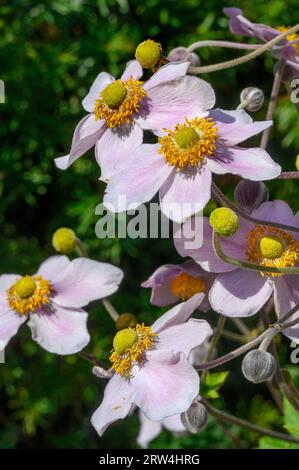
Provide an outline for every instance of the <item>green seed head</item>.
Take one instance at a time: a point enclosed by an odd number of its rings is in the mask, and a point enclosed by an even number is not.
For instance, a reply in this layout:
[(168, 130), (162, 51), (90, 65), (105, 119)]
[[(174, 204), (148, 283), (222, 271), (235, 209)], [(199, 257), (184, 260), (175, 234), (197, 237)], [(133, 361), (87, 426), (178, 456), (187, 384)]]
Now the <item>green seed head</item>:
[(136, 49), (135, 54), (136, 59), (141, 65), (145, 69), (154, 69), (158, 64), (160, 60), (162, 53), (162, 48), (161, 44), (154, 41), (150, 39), (148, 39), (139, 44)]
[(209, 221), (213, 229), (219, 234), (224, 237), (229, 237), (235, 234), (238, 229), (239, 224), (238, 220), (238, 216), (229, 208), (222, 207), (216, 209), (211, 213)]
[(75, 232), (71, 229), (64, 227), (55, 231), (52, 238), (52, 244), (55, 250), (60, 253), (66, 254), (71, 252), (75, 248), (76, 244), (76, 236)]

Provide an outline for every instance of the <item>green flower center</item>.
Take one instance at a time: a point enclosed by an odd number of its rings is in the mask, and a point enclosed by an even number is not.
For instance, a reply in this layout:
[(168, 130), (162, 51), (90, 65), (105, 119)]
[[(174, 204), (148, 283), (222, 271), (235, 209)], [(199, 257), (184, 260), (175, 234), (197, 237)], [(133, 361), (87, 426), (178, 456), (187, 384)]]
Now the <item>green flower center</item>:
[(278, 237), (274, 236), (264, 236), (260, 241), (260, 250), (262, 254), (265, 258), (272, 259), (280, 258), (284, 253), (285, 251), (285, 247), (282, 241)]
[(34, 280), (31, 276), (26, 275), (16, 282), (14, 286), (14, 289), (18, 297), (22, 299), (25, 299), (31, 296), (32, 296), (35, 291), (37, 286), (35, 281)]
[(189, 126), (185, 126), (176, 131), (175, 136), (175, 140), (178, 146), (182, 149), (186, 149), (194, 144), (199, 141), (200, 138), (198, 133), (193, 127)]
[(106, 86), (106, 88), (102, 91), (101, 95), (103, 100), (107, 106), (111, 109), (116, 109), (122, 104), (125, 99), (127, 95), (127, 89), (123, 82), (121, 80), (117, 80), (112, 83)]
[(130, 328), (126, 328), (118, 332), (115, 336), (113, 342), (113, 347), (116, 352), (120, 354), (123, 354), (131, 348), (138, 340), (138, 335), (135, 329)]

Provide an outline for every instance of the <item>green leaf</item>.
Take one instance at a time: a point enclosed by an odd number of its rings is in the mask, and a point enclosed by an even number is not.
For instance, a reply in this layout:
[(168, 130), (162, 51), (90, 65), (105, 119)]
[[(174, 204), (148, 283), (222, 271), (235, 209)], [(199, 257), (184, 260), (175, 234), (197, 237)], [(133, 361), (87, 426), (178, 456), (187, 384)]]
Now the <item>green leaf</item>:
[(283, 440), (278, 439), (269, 437), (262, 437), (259, 441), (259, 449), (299, 449), (299, 444), (295, 444), (287, 442)]
[(217, 373), (211, 373), (208, 371), (205, 377), (205, 379), (201, 389), (201, 395), (206, 398), (214, 399), (219, 398), (219, 395), (218, 390), (222, 387), (226, 380), (228, 376), (229, 372), (226, 371)]
[(284, 400), (284, 414), (285, 424), (284, 426), (287, 431), (294, 436), (299, 438), (299, 415), (286, 398)]

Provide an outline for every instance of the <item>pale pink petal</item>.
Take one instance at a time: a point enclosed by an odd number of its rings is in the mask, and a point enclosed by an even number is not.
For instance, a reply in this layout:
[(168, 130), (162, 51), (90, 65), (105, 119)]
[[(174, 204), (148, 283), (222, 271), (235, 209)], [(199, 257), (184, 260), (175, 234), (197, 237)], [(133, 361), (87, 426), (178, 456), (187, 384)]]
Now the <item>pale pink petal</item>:
[(101, 169), (101, 181), (107, 181), (116, 173), (122, 170), (131, 159), (135, 149), (142, 144), (143, 136), (143, 131), (137, 124), (130, 126), (124, 125), (120, 127), (112, 128), (107, 129), (101, 138), (96, 144), (96, 159)]
[(217, 161), (221, 167), (225, 169), (229, 173), (235, 174), (254, 181), (268, 180), (273, 179), (280, 175), (281, 171), (281, 167), (271, 159), (270, 155), (262, 148), (247, 148), (235, 147), (227, 148), (224, 146), (217, 150)]
[(155, 333), (159, 333), (169, 327), (183, 323), (187, 321), (195, 310), (199, 307), (205, 296), (204, 294), (200, 293), (192, 297), (192, 298), (185, 302), (180, 303), (164, 314), (153, 323), (152, 328)]
[(54, 282), (62, 276), (64, 272), (69, 265), (70, 261), (66, 256), (62, 256), (56, 255), (58, 256), (53, 256), (46, 259), (40, 266), (36, 274), (41, 276), (45, 279)]
[(92, 414), (91, 423), (101, 437), (109, 425), (118, 420), (126, 417), (129, 413), (132, 407), (131, 393), (132, 394), (130, 382), (116, 373), (109, 381), (105, 389), (103, 401), (97, 410)]
[(137, 443), (143, 448), (148, 448), (149, 445), (152, 440), (159, 435), (162, 430), (162, 422), (157, 421), (153, 421), (149, 420), (140, 410), (139, 416), (140, 422), (140, 428), (139, 433), (137, 439)]
[(96, 142), (101, 136), (104, 132), (106, 128), (105, 121), (101, 120), (96, 121), (94, 114), (89, 114), (82, 119), (77, 126), (74, 132), (70, 154), (66, 156), (57, 158), (54, 160), (57, 167), (62, 170), (65, 170), (80, 157), (91, 148), (95, 145)]
[(222, 123), (231, 124), (237, 123), (241, 125), (249, 124), (253, 122), (253, 120), (249, 114), (243, 109), (230, 110), (226, 110), (218, 108), (214, 108), (216, 109), (212, 109), (209, 113), (209, 117), (213, 118), (216, 122), (217, 120), (217, 125)]
[(186, 76), (171, 82), (160, 85), (149, 90), (148, 95), (141, 107), (140, 112), (140, 116), (137, 121), (143, 129), (149, 129), (160, 130), (163, 128), (171, 129), (177, 124), (183, 122), (185, 117), (192, 118), (202, 115), (215, 104), (215, 95), (213, 89), (209, 83), (196, 77)]
[(229, 273), (219, 274), (214, 283), (210, 291), (209, 297), (212, 308), (223, 315), (231, 317), (244, 317), (253, 315), (259, 311), (271, 296), (273, 289), (272, 284), (268, 279), (257, 272), (243, 269), (238, 269)]
[(266, 129), (273, 125), (273, 121), (259, 121), (248, 124), (241, 124), (237, 122), (230, 124), (223, 123), (217, 122), (218, 133), (219, 137), (224, 144), (224, 145), (229, 146), (237, 145), (241, 142), (246, 140), (260, 133)]
[(191, 319), (184, 323), (168, 327), (159, 333), (155, 347), (162, 350), (171, 350), (175, 352), (183, 352), (188, 358), (191, 351), (205, 341), (211, 336), (213, 335), (213, 331), (209, 324), (204, 320)]
[(173, 63), (167, 64), (161, 67), (157, 72), (153, 74), (151, 78), (144, 83), (144, 89), (149, 90), (154, 87), (161, 84), (174, 80), (178, 78), (186, 75), (187, 70), (189, 66), (189, 62), (182, 62), (178, 63)]
[(284, 201), (280, 200), (276, 200), (272, 201), (268, 201), (262, 204), (256, 209), (251, 213), (252, 217), (263, 219), (267, 221), (271, 221), (289, 225), (294, 225), (294, 215), (292, 210), (288, 204)]
[(17, 274), (4, 274), (0, 276), (0, 309), (3, 310), (9, 310), (7, 299), (7, 291), (17, 280), (21, 278), (21, 276)]
[[(186, 221), (181, 229), (176, 232), (174, 238), (174, 242), (176, 249), (181, 256), (185, 257), (189, 256), (199, 263), (202, 268), (210, 272), (222, 272), (235, 270), (236, 267), (225, 262), (218, 258), (214, 250), (212, 242), (212, 230), (208, 218), (204, 217), (200, 219), (193, 218)], [(229, 245), (230, 249), (230, 253), (232, 253), (234, 247), (229, 239), (225, 241), (225, 246)], [(200, 221), (202, 223), (201, 230), (195, 224), (199, 224)]]
[(33, 339), (42, 347), (49, 352), (61, 355), (73, 354), (82, 350), (90, 341), (90, 337), (87, 328), (87, 313), (82, 310), (68, 309), (53, 303), (49, 309), (45, 308), (39, 312), (31, 314), (28, 324), (31, 330)]
[(54, 302), (65, 307), (83, 307), (92, 301), (106, 297), (114, 293), (118, 288), (123, 276), (122, 270), (110, 264), (96, 261), (86, 258), (78, 258), (71, 261), (61, 277), (54, 285), (55, 291), (53, 297)]
[(168, 430), (174, 433), (186, 433), (186, 429), (182, 423), (181, 419), (181, 415), (175, 415), (164, 419), (162, 422), (163, 426), (164, 427)]
[(203, 166), (200, 171), (189, 172), (175, 171), (174, 175), (169, 177), (160, 190), (161, 210), (169, 219), (179, 223), (181, 223), (193, 215), (201, 211), (209, 201), (211, 196), (211, 188), (212, 178), (210, 170), (205, 166)]
[(109, 182), (106, 188), (106, 193), (104, 197), (104, 204), (111, 212), (119, 212), (129, 209), (133, 209), (137, 207), (142, 203), (151, 200), (172, 171), (172, 167), (166, 164), (163, 156), (158, 154), (159, 144), (144, 144), (137, 148), (127, 167), (112, 177)]
[(181, 413), (187, 410), (199, 392), (199, 377), (196, 371), (189, 363), (185, 355), (168, 351), (153, 350), (146, 353), (146, 363), (140, 368), (136, 367), (137, 371), (132, 370), (133, 376), (131, 380), (133, 395), (133, 401), (142, 411), (148, 419), (155, 421), (160, 421), (167, 417)]
[(275, 310), (278, 316), (279, 317), (285, 314), (291, 310), (299, 301), (299, 291), (297, 296), (296, 296), (292, 286), (288, 281), (291, 276), (278, 276), (273, 279), (274, 294), (274, 298)]
[(13, 311), (8, 309), (4, 309), (1, 305), (0, 310), (0, 352), (4, 349), (12, 337), (16, 335), (20, 326), (27, 320), (27, 315), (20, 315)]
[(99, 98), (100, 93), (102, 92), (104, 88), (115, 80), (113, 76), (112, 76), (108, 73), (104, 72), (100, 72), (102, 73), (99, 73), (92, 85), (88, 93), (83, 100), (82, 103), (83, 108), (88, 112), (92, 113), (94, 109), (95, 105), (95, 101)]
[(137, 80), (142, 77), (143, 73), (143, 70), (140, 64), (137, 60), (132, 60), (127, 63), (127, 64), (125, 69), (121, 77), (121, 80), (126, 81), (132, 78)]

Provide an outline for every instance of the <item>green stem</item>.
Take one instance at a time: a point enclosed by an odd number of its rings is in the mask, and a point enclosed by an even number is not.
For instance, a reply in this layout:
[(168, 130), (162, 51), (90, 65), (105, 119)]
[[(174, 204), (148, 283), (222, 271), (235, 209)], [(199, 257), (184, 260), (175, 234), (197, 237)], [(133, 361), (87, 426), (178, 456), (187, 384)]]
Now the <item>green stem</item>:
[(240, 260), (227, 255), (222, 251), (221, 244), (221, 236), (213, 230), (213, 245), (216, 253), (219, 258), (228, 263), (237, 267), (255, 271), (267, 273), (293, 274), (299, 274), (299, 267), (293, 267), (279, 268), (271, 266), (265, 266)]
[[(215, 333), (213, 336), (207, 352), (205, 357), (205, 361), (203, 362), (208, 362), (212, 356), (213, 352), (217, 345), (222, 334), (226, 319), (224, 316), (220, 315), (219, 318)], [(202, 376), (202, 383), (204, 382), (206, 371), (203, 371)]]

